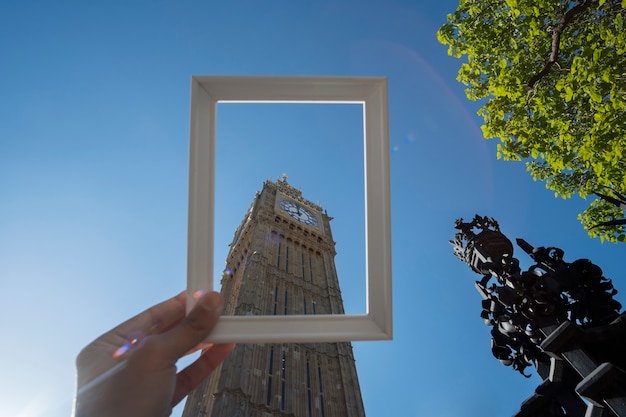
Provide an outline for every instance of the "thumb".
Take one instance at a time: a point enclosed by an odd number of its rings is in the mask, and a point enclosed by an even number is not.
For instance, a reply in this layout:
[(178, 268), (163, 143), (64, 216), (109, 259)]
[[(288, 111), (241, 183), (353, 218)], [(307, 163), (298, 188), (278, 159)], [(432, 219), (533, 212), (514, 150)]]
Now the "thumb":
[(204, 340), (214, 327), (221, 314), (223, 307), (223, 298), (218, 292), (209, 292), (201, 297), (196, 304), (187, 317), (176, 326), (170, 330), (157, 336), (164, 356), (168, 359), (175, 361), (184, 355)]

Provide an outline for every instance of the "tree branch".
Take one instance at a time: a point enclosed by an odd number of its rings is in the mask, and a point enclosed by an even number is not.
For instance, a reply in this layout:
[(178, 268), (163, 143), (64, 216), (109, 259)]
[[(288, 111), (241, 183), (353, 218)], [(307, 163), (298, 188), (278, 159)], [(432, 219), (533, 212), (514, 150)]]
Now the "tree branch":
[(552, 36), (552, 46), (550, 56), (548, 60), (540, 71), (532, 77), (531, 77), (527, 83), (527, 89), (532, 89), (543, 77), (547, 75), (552, 67), (557, 61), (560, 45), (561, 36), (567, 25), (580, 14), (588, 8), (595, 0), (583, 0), (578, 2), (575, 6), (568, 10), (561, 18), (557, 26), (553, 29)]

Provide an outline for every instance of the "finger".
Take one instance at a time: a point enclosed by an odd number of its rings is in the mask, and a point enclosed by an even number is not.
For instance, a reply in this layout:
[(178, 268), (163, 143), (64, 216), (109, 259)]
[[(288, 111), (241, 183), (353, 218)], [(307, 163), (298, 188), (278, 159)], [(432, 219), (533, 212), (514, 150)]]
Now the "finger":
[(143, 333), (144, 335), (157, 334), (167, 331), (178, 323), (185, 317), (186, 301), (186, 296), (185, 292), (181, 292), (176, 296), (169, 299), (149, 308), (143, 312), (126, 321), (115, 328), (111, 331), (125, 336), (132, 332), (135, 333)]
[[(176, 296), (153, 306), (102, 335), (85, 347), (79, 354), (76, 361), (78, 368), (83, 370), (79, 375), (79, 382), (83, 383), (98, 374), (114, 365), (116, 361), (116, 357), (121, 355), (133, 345), (142, 343), (144, 338), (152, 334), (157, 334), (168, 330), (184, 319), (186, 294), (182, 292)], [(99, 352), (105, 352), (111, 355), (108, 361), (93, 362), (93, 357)], [(130, 345), (128, 340), (137, 338)]]
[(204, 381), (223, 361), (232, 351), (236, 345), (233, 344), (215, 344), (205, 350), (199, 358), (176, 375), (176, 386), (171, 405), (172, 407), (177, 404), (194, 389)]
[(156, 336), (163, 353), (163, 358), (174, 362), (205, 339), (215, 325), (221, 313), (223, 306), (223, 297), (218, 293), (214, 292), (210, 292), (199, 298), (196, 304), (187, 317), (169, 331)]

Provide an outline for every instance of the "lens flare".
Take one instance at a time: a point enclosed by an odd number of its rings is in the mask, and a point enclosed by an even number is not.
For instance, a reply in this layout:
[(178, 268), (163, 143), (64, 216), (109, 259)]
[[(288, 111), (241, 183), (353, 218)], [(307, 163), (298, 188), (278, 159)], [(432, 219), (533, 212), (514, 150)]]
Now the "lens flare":
[(198, 289), (200, 290), (196, 290), (193, 294), (193, 298), (196, 299), (200, 298), (206, 292), (202, 289)]
[[(416, 140), (416, 135), (413, 133), (407, 133), (402, 139), (403, 144), (405, 145), (409, 145), (415, 142)], [(392, 155), (393, 153), (397, 153), (401, 150), (399, 145), (393, 145), (390, 150), (391, 150)]]
[(132, 347), (138, 344), (139, 340), (139, 338), (138, 337), (134, 337), (119, 348), (112, 354), (113, 358), (117, 358), (121, 356), (125, 353)]

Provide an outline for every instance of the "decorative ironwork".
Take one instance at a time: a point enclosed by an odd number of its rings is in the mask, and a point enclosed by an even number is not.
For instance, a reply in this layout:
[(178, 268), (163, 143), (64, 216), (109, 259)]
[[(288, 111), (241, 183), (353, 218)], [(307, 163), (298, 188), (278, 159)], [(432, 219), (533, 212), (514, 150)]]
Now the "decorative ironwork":
[[(483, 276), (475, 285), (483, 299), (481, 316), (487, 325), (492, 326), (491, 352), (500, 361), (528, 377), (525, 370), (533, 364), (544, 380), (533, 395), (525, 401), (516, 417), (539, 416), (626, 416), (626, 360), (623, 354), (626, 349), (626, 313), (620, 314), (621, 304), (613, 298), (617, 291), (598, 266), (587, 259), (580, 259), (570, 263), (564, 260), (564, 250), (554, 247), (534, 247), (521, 238), (516, 240), (517, 244), (535, 263), (524, 272), (514, 255), (513, 244), (500, 230), (498, 222), (492, 218), (476, 215), (472, 221), (457, 220), (454, 227), (458, 230), (451, 242), (456, 257), (470, 266), (473, 271)], [(581, 400), (583, 395), (589, 404)]]

